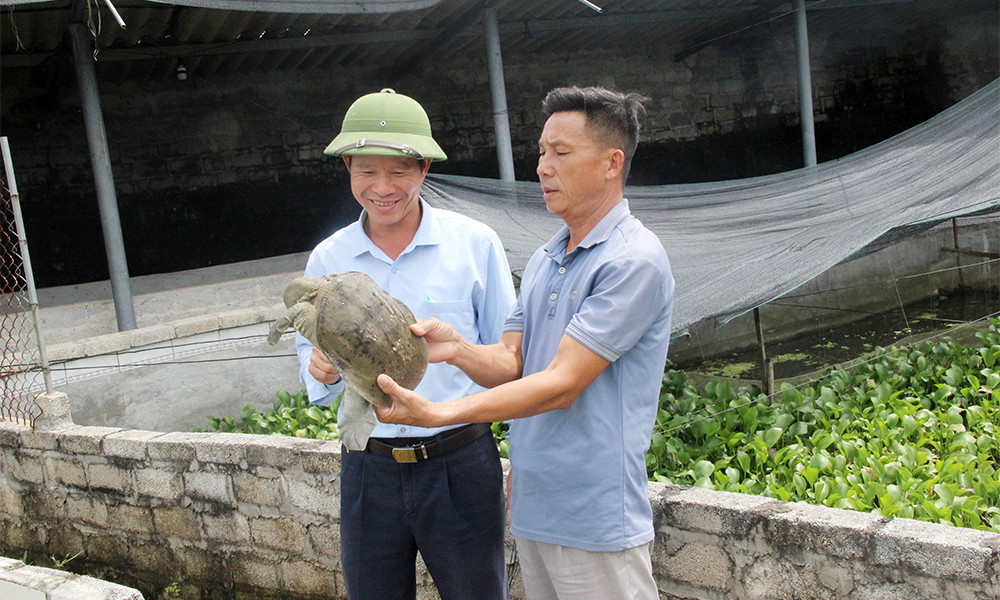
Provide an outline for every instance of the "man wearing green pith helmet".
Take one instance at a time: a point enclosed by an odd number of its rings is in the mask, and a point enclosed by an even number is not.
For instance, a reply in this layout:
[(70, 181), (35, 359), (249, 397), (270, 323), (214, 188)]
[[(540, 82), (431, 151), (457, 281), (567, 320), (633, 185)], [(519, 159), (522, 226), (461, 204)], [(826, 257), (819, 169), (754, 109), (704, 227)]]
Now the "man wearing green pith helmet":
[[(505, 510), (499, 457), (487, 423), (430, 429), (376, 423), (367, 444), (355, 449), (344, 446), (341, 477), (341, 545), (344, 575), (350, 600), (413, 600), (416, 595), (416, 555), (419, 550), (443, 600), (492, 599), (507, 598), (504, 544)], [(508, 262), (499, 237), (486, 225), (455, 213), (431, 207), (420, 196), (421, 186), (433, 160), (446, 160), (446, 155), (433, 138), (427, 114), (417, 101), (388, 89), (359, 98), (348, 110), (340, 132), (324, 152), (342, 157), (350, 175), (352, 193), (363, 209), (358, 220), (321, 242), (310, 256), (304, 273), (310, 277), (356, 270), (367, 274), (390, 295), (403, 301), (419, 320), (435, 317), (464, 329), (463, 336), (487, 345), (498, 342), (515, 297)], [(345, 383), (328, 359), (300, 335), (296, 336), (301, 376), (312, 403), (328, 407), (344, 391)], [(418, 389), (423, 396), (438, 402), (464, 397), (481, 389), (457, 368), (442, 362), (430, 364)]]

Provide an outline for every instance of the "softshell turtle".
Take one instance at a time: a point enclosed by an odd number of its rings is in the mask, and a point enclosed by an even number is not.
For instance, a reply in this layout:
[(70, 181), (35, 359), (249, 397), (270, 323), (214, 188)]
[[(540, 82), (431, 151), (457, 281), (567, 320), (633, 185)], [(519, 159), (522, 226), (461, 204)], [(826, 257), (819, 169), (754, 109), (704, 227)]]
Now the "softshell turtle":
[(409, 326), (416, 321), (409, 308), (399, 300), (388, 295), (369, 276), (352, 271), (318, 278), (299, 277), (290, 282), (284, 291), (283, 300), (288, 311), (271, 326), (268, 342), (274, 346), (290, 325), (321, 350), (340, 372), (347, 385), (342, 402), (342, 413), (339, 425), (340, 439), (349, 450), (363, 450), (377, 422), (371, 404), (387, 407), (393, 402), (377, 385), (376, 377), (385, 372), (405, 388), (414, 389), (424, 376), (428, 361), (427, 341), (409, 331)]

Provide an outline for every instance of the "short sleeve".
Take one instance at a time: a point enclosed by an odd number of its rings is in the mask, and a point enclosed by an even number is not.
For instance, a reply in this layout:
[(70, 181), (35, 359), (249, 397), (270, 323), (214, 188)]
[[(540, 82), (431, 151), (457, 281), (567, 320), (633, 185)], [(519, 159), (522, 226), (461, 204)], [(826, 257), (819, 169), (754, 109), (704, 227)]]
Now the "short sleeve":
[(673, 280), (670, 273), (654, 262), (644, 258), (628, 257), (605, 263), (595, 278), (592, 290), (566, 328), (566, 333), (598, 355), (612, 362), (616, 360), (634, 346), (655, 321), (661, 317), (672, 298)]

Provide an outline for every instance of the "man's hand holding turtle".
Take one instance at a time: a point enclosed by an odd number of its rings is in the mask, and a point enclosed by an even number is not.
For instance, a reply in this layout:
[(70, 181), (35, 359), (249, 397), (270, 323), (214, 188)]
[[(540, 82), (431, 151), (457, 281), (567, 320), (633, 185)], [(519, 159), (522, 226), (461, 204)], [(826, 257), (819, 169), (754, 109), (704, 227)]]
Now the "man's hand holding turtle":
[(378, 386), (389, 396), (393, 399), (393, 403), (390, 407), (384, 408), (374, 405), (373, 407), (380, 422), (425, 427), (434, 427), (439, 425), (433, 421), (435, 409), (435, 405), (422, 396), (412, 391), (399, 386), (391, 377), (385, 374), (380, 374), (377, 379)]
[(416, 335), (424, 338), (428, 345), (429, 356), (428, 360), (430, 363), (449, 362), (455, 359), (461, 345), (462, 338), (452, 326), (435, 318), (423, 320), (418, 320), (410, 326), (410, 330)]
[(329, 385), (333, 384), (340, 380), (341, 376), (339, 372), (336, 368), (318, 348), (313, 347), (308, 370), (309, 374), (318, 382)]

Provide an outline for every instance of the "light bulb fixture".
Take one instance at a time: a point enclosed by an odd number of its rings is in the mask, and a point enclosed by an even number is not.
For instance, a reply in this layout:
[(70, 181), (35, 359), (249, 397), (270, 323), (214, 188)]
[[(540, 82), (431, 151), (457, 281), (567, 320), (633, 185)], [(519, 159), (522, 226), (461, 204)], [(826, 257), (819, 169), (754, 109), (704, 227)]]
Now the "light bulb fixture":
[(178, 59), (176, 70), (176, 77), (179, 81), (183, 81), (187, 80), (188, 76), (187, 71), (181, 59)]

